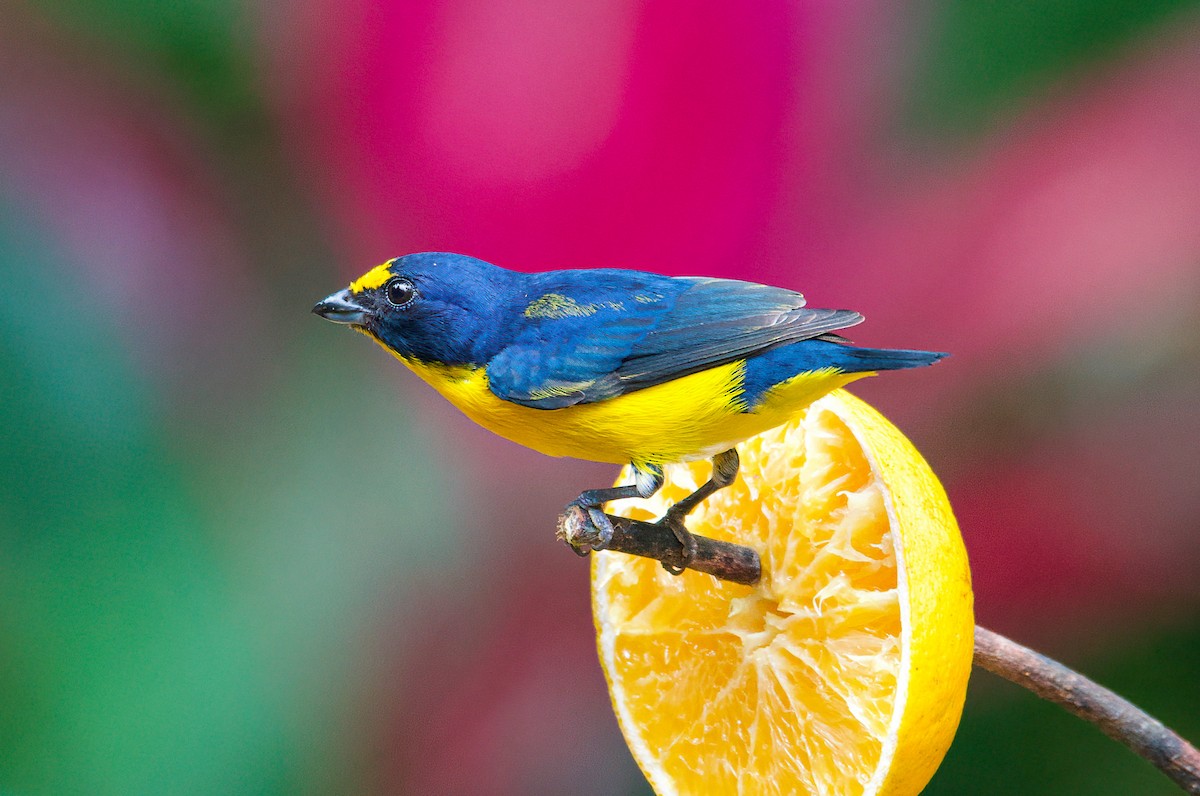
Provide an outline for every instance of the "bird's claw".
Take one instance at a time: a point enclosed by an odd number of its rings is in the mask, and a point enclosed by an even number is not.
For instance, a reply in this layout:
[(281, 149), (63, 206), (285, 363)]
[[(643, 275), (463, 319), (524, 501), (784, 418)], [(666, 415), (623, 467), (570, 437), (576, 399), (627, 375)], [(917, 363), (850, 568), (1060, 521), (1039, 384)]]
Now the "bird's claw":
[(588, 515), (594, 527), (596, 528), (598, 537), (597, 543), (591, 547), (595, 550), (602, 550), (607, 548), (611, 543), (614, 533), (614, 527), (608, 517), (601, 509), (594, 507), (586, 507)]
[(661, 562), (663, 567), (668, 573), (678, 576), (689, 566), (696, 553), (696, 543), (694, 535), (684, 526), (683, 517), (669, 509), (659, 521), (659, 524), (664, 525), (669, 528), (681, 545), (681, 565), (676, 566), (666, 561)]
[[(600, 508), (580, 500), (575, 500), (568, 504), (560, 516), (560, 523), (573, 517), (573, 531), (565, 535), (560, 534), (575, 553), (581, 557), (586, 557), (594, 550), (605, 550), (611, 543), (615, 531), (610, 520)], [(585, 541), (578, 539), (584, 523), (590, 524), (594, 531), (595, 541)], [(581, 534), (586, 537), (592, 534)]]

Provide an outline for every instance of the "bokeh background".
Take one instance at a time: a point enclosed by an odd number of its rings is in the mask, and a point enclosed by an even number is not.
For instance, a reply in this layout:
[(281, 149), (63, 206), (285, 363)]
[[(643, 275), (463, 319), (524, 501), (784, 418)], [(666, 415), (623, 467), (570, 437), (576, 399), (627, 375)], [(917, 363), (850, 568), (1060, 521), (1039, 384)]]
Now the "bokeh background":
[[(1200, 3), (1177, 0), (834, 2), (335, 0), (20, 0), (0, 4), (0, 793), (11, 794), (648, 794), (613, 720), (593, 647), (585, 565), (552, 539), (554, 515), (579, 489), (609, 482), (611, 467), (542, 458), (472, 426), (374, 346), (308, 315), (312, 303), (384, 258), (416, 250), (458, 250), (515, 268), (623, 266), (764, 280), (804, 290), (814, 305), (862, 309), (857, 342), (953, 351), (938, 367), (863, 383), (856, 389), (906, 429), (945, 480), (972, 553), (979, 621), (1063, 659), (1123, 693), (1195, 740), (1200, 729)], [(974, 678), (959, 737), (927, 794), (1168, 794), (1168, 780), (1090, 727), (981, 672)]]

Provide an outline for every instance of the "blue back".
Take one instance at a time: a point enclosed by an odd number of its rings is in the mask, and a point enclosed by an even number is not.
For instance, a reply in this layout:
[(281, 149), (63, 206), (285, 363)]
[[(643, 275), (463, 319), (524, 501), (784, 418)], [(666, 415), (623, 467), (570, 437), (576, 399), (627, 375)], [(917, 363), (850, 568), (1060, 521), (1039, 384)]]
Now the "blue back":
[(801, 371), (829, 367), (852, 372), (924, 365), (938, 356), (921, 352), (885, 352), (857, 349), (819, 338), (863, 320), (855, 311), (806, 309), (801, 293), (736, 280), (668, 277), (641, 271), (611, 269), (554, 271), (535, 274), (512, 272), (461, 254), (425, 253), (398, 258), (389, 265), (392, 273), (412, 281), (420, 297), (400, 310), (375, 297), (377, 320), (371, 331), (400, 354), (425, 361), (486, 367), (491, 390), (500, 398), (544, 410), (603, 400), (732, 361), (747, 359), (747, 393), (756, 394)]

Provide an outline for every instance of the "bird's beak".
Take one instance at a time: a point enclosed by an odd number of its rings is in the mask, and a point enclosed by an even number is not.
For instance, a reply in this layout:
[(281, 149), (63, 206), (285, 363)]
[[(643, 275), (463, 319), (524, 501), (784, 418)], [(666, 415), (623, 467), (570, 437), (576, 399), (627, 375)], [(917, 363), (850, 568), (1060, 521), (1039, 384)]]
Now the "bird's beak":
[(312, 312), (334, 323), (362, 326), (366, 323), (370, 316), (369, 310), (354, 299), (349, 290), (344, 289), (323, 299), (313, 307)]

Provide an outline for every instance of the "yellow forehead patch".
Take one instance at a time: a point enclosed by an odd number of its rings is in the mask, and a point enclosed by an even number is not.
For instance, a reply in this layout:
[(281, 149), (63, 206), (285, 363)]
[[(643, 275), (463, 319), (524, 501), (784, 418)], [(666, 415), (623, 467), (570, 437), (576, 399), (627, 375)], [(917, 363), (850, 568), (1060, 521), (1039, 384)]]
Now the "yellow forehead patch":
[(391, 275), (390, 269), (391, 261), (378, 265), (358, 279), (350, 283), (349, 288), (351, 292), (356, 294), (369, 289), (377, 288), (389, 279)]

